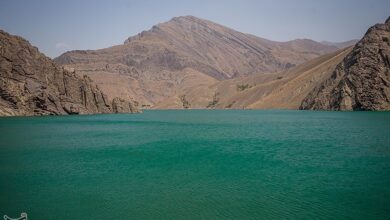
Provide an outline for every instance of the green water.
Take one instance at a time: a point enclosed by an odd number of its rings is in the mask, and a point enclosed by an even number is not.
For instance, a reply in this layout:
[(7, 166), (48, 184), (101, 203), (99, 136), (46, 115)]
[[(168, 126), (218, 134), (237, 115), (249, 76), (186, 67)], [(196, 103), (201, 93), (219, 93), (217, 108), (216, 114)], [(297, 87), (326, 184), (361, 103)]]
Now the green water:
[(11, 217), (16, 217), (26, 211), (30, 220), (41, 219), (390, 219), (390, 112), (316, 112), (294, 111), (209, 110), (190, 110), (186, 111), (147, 111), (141, 114), (47, 117), (30, 117), (0, 118), (0, 217), (6, 214)]

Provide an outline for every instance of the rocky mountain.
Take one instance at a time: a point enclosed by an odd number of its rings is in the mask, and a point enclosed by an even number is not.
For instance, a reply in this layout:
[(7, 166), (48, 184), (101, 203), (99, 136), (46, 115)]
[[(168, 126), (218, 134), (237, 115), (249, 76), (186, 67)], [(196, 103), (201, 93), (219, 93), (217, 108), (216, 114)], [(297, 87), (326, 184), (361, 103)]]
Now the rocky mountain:
[(353, 49), (336, 68), (330, 77), (325, 81), (317, 86), (302, 102), (301, 109), (326, 110), (390, 110), (390, 18), (388, 18), (384, 24), (377, 24), (370, 28), (362, 39), (357, 43)]
[(106, 95), (93, 83), (89, 77), (78, 77), (74, 71), (69, 71), (57, 65), (50, 59), (41, 53), (27, 41), (20, 37), (11, 35), (5, 32), (0, 30), (0, 115), (4, 116), (19, 115), (52, 115), (75, 114), (109, 113), (116, 112), (134, 112), (138, 110), (133, 103), (118, 98), (113, 100), (108, 99)]
[[(338, 50), (338, 46), (322, 44), (308, 39), (302, 39), (286, 42), (276, 42), (242, 33), (212, 22), (191, 16), (175, 17), (167, 22), (156, 25), (152, 29), (141, 33), (126, 40), (124, 44), (100, 50), (70, 51), (56, 58), (55, 62), (69, 68), (73, 68), (81, 75), (89, 75), (110, 98), (117, 96), (129, 100), (130, 98), (137, 99), (143, 107), (154, 106), (171, 106), (180, 105), (185, 94), (196, 89), (207, 88), (223, 80), (265, 73), (275, 73), (288, 69), (322, 55)], [(204, 97), (205, 101), (210, 97)]]

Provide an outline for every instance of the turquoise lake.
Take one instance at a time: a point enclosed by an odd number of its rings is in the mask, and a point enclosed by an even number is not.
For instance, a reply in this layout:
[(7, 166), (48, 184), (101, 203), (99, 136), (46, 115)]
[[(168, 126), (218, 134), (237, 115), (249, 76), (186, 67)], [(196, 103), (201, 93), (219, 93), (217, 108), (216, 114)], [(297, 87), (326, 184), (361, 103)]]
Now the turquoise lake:
[(390, 112), (322, 112), (298, 111), (224, 110), (150, 110), (140, 114), (40, 117), (24, 117), (0, 118), (0, 218), (4, 215), (16, 218), (23, 212), (28, 213), (28, 219), (251, 219), (390, 219)]

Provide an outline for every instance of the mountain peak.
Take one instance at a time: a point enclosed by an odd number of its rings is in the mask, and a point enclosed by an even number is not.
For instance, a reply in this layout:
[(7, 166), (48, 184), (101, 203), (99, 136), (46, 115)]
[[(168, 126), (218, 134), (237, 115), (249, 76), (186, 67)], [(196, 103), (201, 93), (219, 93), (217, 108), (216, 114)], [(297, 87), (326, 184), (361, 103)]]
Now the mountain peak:
[(183, 16), (174, 17), (169, 21), (202, 21), (202, 19), (191, 15), (187, 15)]
[(171, 28), (176, 27), (176, 31), (182, 31), (184, 26), (185, 27), (190, 27), (193, 25), (199, 24), (204, 26), (208, 26), (212, 24), (214, 24), (210, 21), (204, 20), (191, 15), (184, 15), (186, 16), (182, 16), (174, 17), (168, 21), (154, 25), (150, 30), (144, 31), (143, 31), (137, 35), (129, 37), (127, 40), (125, 40), (124, 44), (131, 42), (132, 40), (139, 39), (146, 36), (150, 36), (152, 32), (156, 33), (162, 30), (166, 30)]
[[(222, 25), (220, 25), (208, 20), (200, 18), (191, 15), (187, 15), (185, 16), (181, 16), (172, 18), (172, 19), (167, 22), (159, 24), (158, 26), (164, 25), (166, 24), (183, 26), (198, 25), (206, 26), (207, 27), (211, 27), (216, 28), (214, 27), (220, 26), (222, 27)], [(227, 28), (228, 27), (224, 27), (222, 28)]]

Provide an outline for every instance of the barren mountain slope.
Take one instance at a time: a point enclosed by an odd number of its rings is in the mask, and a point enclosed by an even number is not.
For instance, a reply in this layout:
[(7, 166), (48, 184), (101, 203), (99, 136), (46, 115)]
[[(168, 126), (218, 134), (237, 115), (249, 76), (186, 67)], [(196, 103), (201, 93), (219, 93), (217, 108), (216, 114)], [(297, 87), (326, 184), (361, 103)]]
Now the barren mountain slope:
[[(163, 101), (155, 106), (155, 108), (182, 108), (183, 104), (179, 98), (184, 96), (188, 108), (235, 108), (239, 109), (244, 108), (268, 109), (272, 108), (283, 109), (298, 109), (302, 101), (309, 93), (316, 86), (328, 78), (335, 68), (351, 50), (351, 47), (319, 57), (283, 72), (268, 74), (255, 74), (250, 76), (231, 79), (215, 83), (214, 85), (196, 88), (173, 98), (169, 101)], [(176, 103), (171, 101), (175, 98)], [(171, 102), (171, 106), (166, 104)]]
[(241, 33), (209, 21), (189, 16), (175, 18), (170, 21), (156, 25), (151, 30), (143, 32), (126, 40), (124, 44), (104, 49), (92, 51), (74, 51), (68, 52), (55, 59), (56, 62), (67, 67), (76, 69), (79, 74), (85, 74), (89, 76), (111, 97), (117, 96), (127, 99), (132, 98), (137, 99), (143, 106), (153, 106), (163, 101), (174, 101), (170, 103), (161, 103), (167, 106), (174, 105), (178, 101), (178, 97), (192, 88), (210, 86), (221, 80), (259, 73), (275, 73), (292, 67), (324, 54), (337, 50), (337, 47), (322, 44), (311, 40), (303, 39), (286, 42), (275, 42)]
[(308, 109), (339, 110), (390, 110), (390, 16), (384, 24), (377, 24), (370, 28), (362, 39), (357, 43), (353, 49), (337, 67), (331, 76), (324, 82), (316, 87), (305, 99), (302, 104), (301, 109)]

